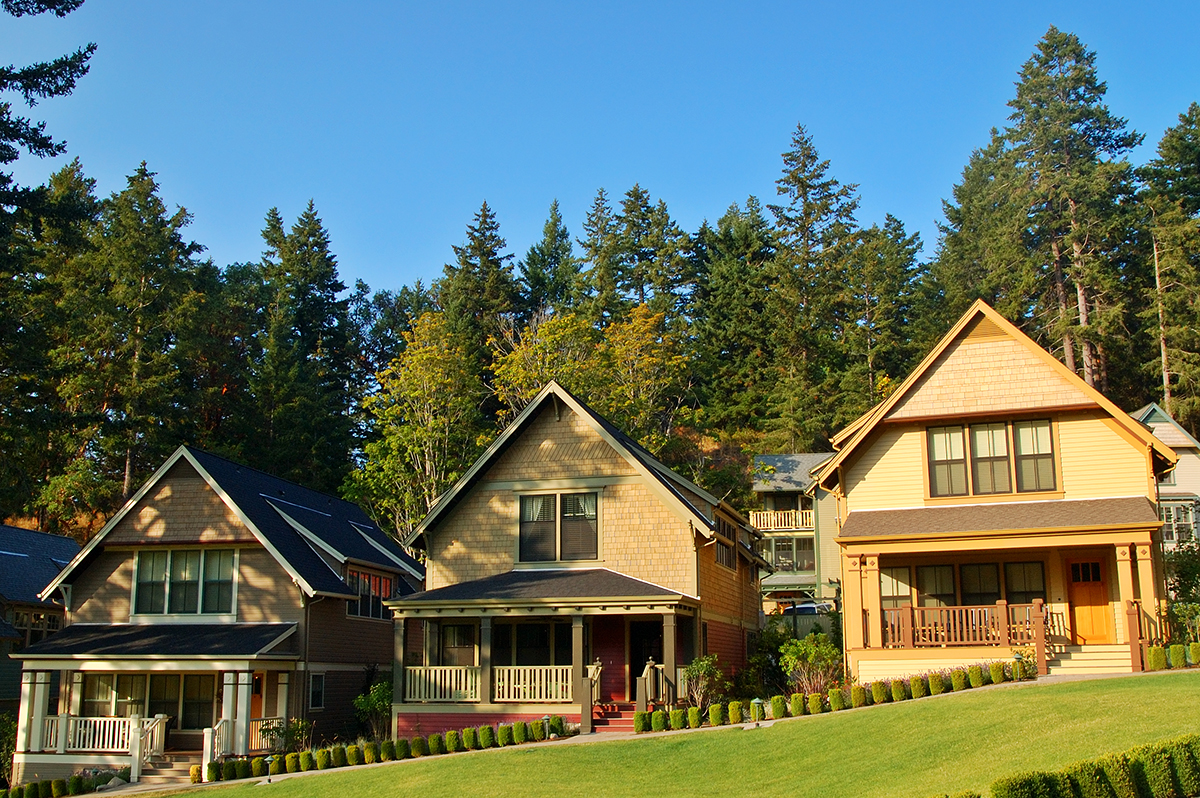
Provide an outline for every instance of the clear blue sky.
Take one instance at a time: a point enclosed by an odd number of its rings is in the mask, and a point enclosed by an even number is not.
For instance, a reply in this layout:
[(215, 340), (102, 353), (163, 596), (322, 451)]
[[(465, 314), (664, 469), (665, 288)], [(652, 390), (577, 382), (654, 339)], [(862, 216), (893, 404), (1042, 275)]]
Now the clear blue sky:
[[(92, 40), (100, 47), (76, 93), (33, 109), (108, 194), (144, 159), (158, 174), (167, 203), (184, 206), (196, 217), (190, 233), (219, 265), (259, 258), (263, 215), (274, 205), (291, 221), (312, 197), (328, 228), (345, 283), (361, 278), (377, 289), (435, 279), (484, 198), (495, 209), (511, 251), (519, 257), (539, 237), (550, 201), (557, 197), (574, 237), (599, 186), (616, 199), (638, 181), (690, 231), (752, 194), (771, 202), (783, 152), (797, 123), (805, 123), (837, 179), (859, 184), (865, 225), (894, 213), (933, 250), (941, 207), (973, 149), (987, 142), (990, 127), (1003, 124), (1017, 71), (1050, 24), (1078, 34), (1097, 55), (1110, 106), (1148, 137), (1135, 160), (1146, 160), (1161, 134), (1192, 101), (1200, 101), (1200, 2), (834, 3), (402, 3), (92, 0), (65, 19), (0, 17), (0, 46), (9, 64), (49, 59)], [(38, 184), (63, 162), (23, 158), (16, 166), (19, 181)]]

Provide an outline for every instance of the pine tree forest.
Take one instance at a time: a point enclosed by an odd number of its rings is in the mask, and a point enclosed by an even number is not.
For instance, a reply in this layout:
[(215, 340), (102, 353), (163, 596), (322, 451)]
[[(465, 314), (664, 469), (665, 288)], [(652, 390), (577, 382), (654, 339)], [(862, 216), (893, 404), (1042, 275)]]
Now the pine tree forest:
[[(1200, 436), (1200, 103), (1184, 108), (1144, 165), (1129, 161), (1144, 135), (1108, 109), (1095, 55), (1076, 36), (1051, 27), (1016, 74), (1015, 94), (947, 192), (939, 239), (924, 260), (922, 242), (893, 215), (869, 224), (859, 217), (859, 187), (843, 182), (802, 122), (787, 136), (774, 196), (734, 198), (695, 230), (684, 230), (648, 186), (597, 192), (580, 230), (569, 230), (556, 202), (551, 201), (541, 239), (522, 254), (509, 250), (500, 221), (504, 210), (482, 202), (458, 241), (446, 241), (447, 262), (436, 280), (387, 290), (342, 283), (330, 235), (312, 202), (295, 220), (265, 208), (261, 250), (240, 263), (214, 264), (188, 235), (190, 215), (165, 203), (151, 166), (136, 164), (121, 191), (102, 197), (78, 160), (31, 188), (0, 174), (0, 318), (4, 331), (0, 349), (0, 516), (85, 540), (183, 442), (363, 504), (388, 529), (402, 537), (551, 378), (560, 382), (669, 465), (709, 490), (749, 510), (753, 455), (828, 450), (830, 436), (890, 393), (973, 300), (985, 299), (1092, 385), (1129, 411), (1154, 400)], [(55, 62), (7, 73), (5, 88), (34, 97), (68, 93), (88, 69), (86, 48)], [(62, 154), (63, 145), (4, 105), (1, 160)], [(9, 5), (68, 13), (72, 1)]]

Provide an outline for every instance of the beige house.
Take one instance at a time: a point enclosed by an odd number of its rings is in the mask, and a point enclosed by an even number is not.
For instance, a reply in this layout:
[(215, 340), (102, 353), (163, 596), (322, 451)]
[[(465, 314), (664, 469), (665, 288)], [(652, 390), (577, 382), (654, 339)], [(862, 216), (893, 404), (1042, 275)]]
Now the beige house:
[[(190, 447), (180, 447), (40, 594), (60, 597), (67, 611), (63, 630), (17, 653), (23, 667), (14, 772), (15, 783), (61, 777), (83, 768), (131, 766), (135, 777), (187, 778), (186, 765), (266, 749), (270, 742), (263, 728), (287, 717), (312, 719), (318, 739), (354, 730), (352, 699), (362, 691), (367, 672), (391, 670), (392, 621), (383, 601), (417, 590), (423, 569), (354, 505)], [(56, 684), (58, 703), (49, 701)]]
[(1149, 427), (1155, 436), (1171, 447), (1179, 458), (1175, 467), (1159, 475), (1158, 492), (1158, 507), (1163, 526), (1161, 534), (1164, 551), (1170, 551), (1183, 542), (1195, 539), (1197, 516), (1200, 512), (1200, 442), (1158, 405), (1152, 403), (1131, 414), (1134, 419)]
[(976, 303), (888, 399), (834, 437), (835, 455), (814, 473), (818, 484), (836, 497), (844, 603), (846, 657), (852, 673), (863, 681), (994, 659), (1011, 659), (1017, 650), (1035, 657), (1040, 671), (1120, 672), (1141, 670), (1143, 645), (1160, 637), (1164, 595), (1156, 493), (1160, 476), (1176, 464), (1177, 454), (983, 302)]
[(395, 615), (397, 666), (394, 671), (395, 729), (401, 736), (551, 714), (609, 729), (626, 724), (636, 699), (670, 701), (679, 685), (679, 669), (699, 654), (715, 653), (728, 669), (745, 665), (747, 637), (759, 629), (759, 568), (766, 565), (753, 549), (758, 535), (733, 508), (672, 471), (556, 383), (549, 384), (447, 494), (443, 495), (417, 529), (414, 544), (426, 550), (427, 591), (388, 602)]

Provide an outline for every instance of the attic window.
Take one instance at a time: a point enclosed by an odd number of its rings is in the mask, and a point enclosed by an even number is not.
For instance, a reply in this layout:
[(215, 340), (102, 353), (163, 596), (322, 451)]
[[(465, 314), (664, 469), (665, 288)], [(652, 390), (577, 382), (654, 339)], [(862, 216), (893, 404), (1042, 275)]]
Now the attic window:
[(392, 597), (394, 581), (391, 577), (350, 569), (346, 580), (349, 586), (358, 593), (358, 598), (347, 602), (347, 614), (351, 616), (381, 619), (391, 619), (391, 611), (384, 607), (383, 601)]

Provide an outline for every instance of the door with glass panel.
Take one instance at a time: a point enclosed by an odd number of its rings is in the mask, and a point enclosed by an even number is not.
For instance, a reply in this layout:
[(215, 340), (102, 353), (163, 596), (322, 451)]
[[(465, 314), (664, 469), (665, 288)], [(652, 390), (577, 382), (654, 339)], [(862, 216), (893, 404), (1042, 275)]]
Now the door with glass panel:
[(1111, 614), (1107, 584), (1104, 578), (1103, 562), (1092, 561), (1074, 561), (1068, 563), (1068, 598), (1071, 610), (1073, 636), (1077, 644), (1099, 644), (1111, 642), (1109, 618)]

